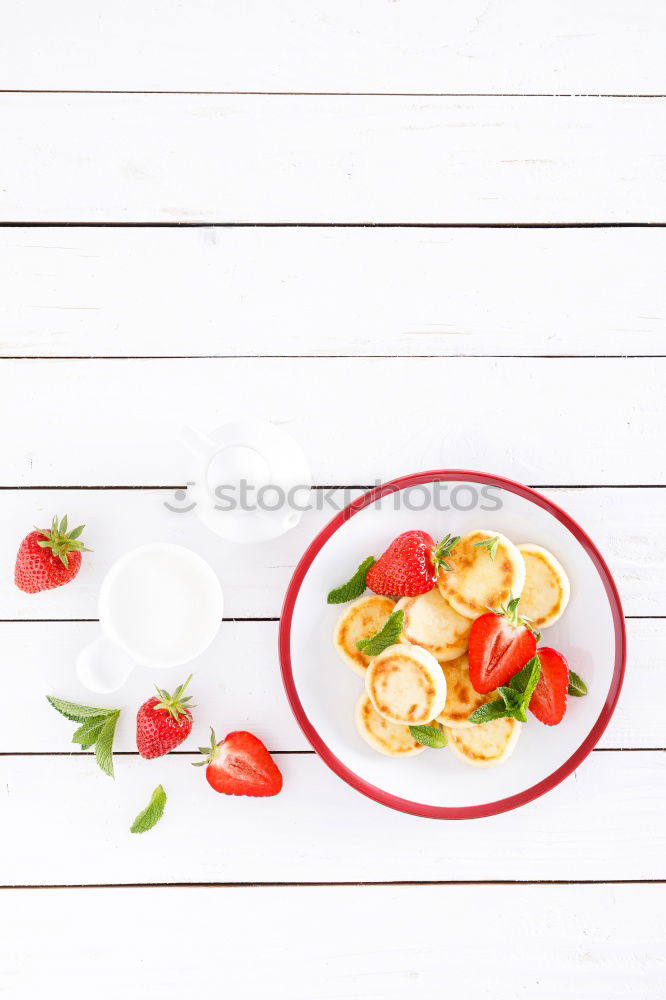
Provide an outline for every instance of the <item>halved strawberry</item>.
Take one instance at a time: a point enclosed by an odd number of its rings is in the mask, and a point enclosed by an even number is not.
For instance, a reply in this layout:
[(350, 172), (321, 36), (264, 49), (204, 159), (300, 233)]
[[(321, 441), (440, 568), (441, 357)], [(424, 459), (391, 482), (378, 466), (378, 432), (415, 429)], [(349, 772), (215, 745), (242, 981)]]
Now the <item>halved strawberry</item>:
[(206, 766), (206, 777), (212, 788), (218, 792), (231, 795), (244, 795), (258, 797), (278, 795), (282, 787), (282, 775), (265, 746), (258, 738), (246, 731), (238, 731), (228, 734), (225, 739), (218, 743), (214, 732), (211, 727), (211, 747), (203, 747), (199, 750), (204, 756), (204, 760), (196, 762), (194, 766)]
[(448, 536), (436, 546), (431, 536), (425, 532), (418, 530), (412, 530), (399, 535), (366, 574), (366, 584), (375, 594), (394, 596), (417, 596), (430, 591), (435, 587), (440, 567), (449, 570), (445, 559), (460, 539)]
[(539, 721), (548, 726), (558, 725), (562, 720), (566, 710), (569, 681), (569, 670), (567, 662), (563, 655), (554, 649), (546, 646), (538, 649), (538, 655), (541, 665), (541, 671), (539, 679), (531, 698), (529, 706), (530, 710)]
[(475, 620), (470, 631), (468, 655), (470, 679), (475, 690), (479, 693), (488, 693), (505, 684), (535, 655), (537, 638), (525, 620), (520, 617), (517, 611), (519, 598), (511, 598), (507, 605), (483, 615)]

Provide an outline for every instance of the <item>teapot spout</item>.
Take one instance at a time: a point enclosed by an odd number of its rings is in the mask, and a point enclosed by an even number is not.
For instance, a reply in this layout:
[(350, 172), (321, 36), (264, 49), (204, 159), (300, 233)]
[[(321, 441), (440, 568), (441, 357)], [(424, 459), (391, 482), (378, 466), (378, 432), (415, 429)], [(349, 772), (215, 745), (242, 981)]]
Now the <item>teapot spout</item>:
[(187, 448), (193, 453), (202, 458), (208, 458), (217, 450), (217, 446), (211, 438), (197, 430), (185, 424), (181, 429), (181, 436)]

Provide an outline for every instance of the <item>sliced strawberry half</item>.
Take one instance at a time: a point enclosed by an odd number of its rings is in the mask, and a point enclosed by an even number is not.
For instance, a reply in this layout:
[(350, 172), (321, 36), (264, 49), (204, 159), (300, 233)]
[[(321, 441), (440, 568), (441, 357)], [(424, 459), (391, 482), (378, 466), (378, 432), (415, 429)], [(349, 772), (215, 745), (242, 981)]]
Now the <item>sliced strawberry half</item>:
[(273, 796), (280, 792), (283, 782), (281, 773), (265, 746), (258, 738), (246, 731), (237, 731), (229, 734), (218, 743), (214, 732), (211, 728), (211, 746), (199, 748), (205, 760), (196, 762), (194, 766), (206, 766), (206, 777), (212, 788), (218, 792), (230, 795), (241, 795), (257, 797)]
[(531, 698), (529, 707), (534, 716), (545, 725), (552, 726), (559, 724), (565, 715), (567, 703), (567, 694), (569, 682), (569, 670), (567, 662), (564, 656), (553, 648), (543, 647), (538, 649), (538, 655), (541, 665), (541, 671), (538, 682)]
[(527, 622), (518, 615), (519, 598), (511, 598), (507, 605), (483, 615), (475, 620), (470, 631), (468, 655), (470, 679), (475, 690), (479, 693), (488, 693), (504, 685), (535, 655), (537, 638)]

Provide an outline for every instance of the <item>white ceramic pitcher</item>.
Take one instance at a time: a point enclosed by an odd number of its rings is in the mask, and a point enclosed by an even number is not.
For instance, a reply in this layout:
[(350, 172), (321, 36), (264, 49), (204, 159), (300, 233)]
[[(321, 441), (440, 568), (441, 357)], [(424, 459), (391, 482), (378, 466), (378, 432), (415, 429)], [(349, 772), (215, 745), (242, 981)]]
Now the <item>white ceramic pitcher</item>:
[(184, 440), (195, 458), (188, 488), (188, 500), (196, 504), (196, 512), (205, 525), (226, 540), (242, 543), (264, 542), (282, 535), (297, 524), (309, 500), (311, 477), (309, 466), (303, 450), (293, 438), (282, 429), (266, 422), (254, 419), (246, 419), (223, 425), (207, 435), (188, 427), (183, 428)]

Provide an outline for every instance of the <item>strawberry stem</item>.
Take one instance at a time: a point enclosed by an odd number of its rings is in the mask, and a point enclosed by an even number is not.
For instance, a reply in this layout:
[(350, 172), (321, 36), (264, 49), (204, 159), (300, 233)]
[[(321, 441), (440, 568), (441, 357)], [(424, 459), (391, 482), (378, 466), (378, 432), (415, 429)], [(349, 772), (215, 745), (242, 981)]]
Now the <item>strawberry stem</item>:
[(192, 717), (190, 709), (194, 706), (188, 705), (191, 700), (191, 696), (183, 697), (184, 692), (192, 677), (191, 673), (184, 683), (178, 686), (172, 695), (156, 686), (156, 690), (161, 700), (154, 706), (155, 710), (166, 710), (177, 723), (182, 715), (191, 719)]
[(220, 752), (217, 742), (215, 733), (211, 725), (211, 741), (209, 747), (199, 747), (199, 752), (203, 755), (204, 759), (199, 761), (192, 762), (192, 766), (204, 766), (214, 761)]
[(81, 525), (68, 532), (68, 519), (66, 514), (59, 523), (57, 515), (52, 518), (51, 528), (47, 529), (35, 528), (45, 539), (38, 542), (39, 547), (50, 549), (54, 558), (58, 558), (67, 569), (69, 565), (67, 553), (73, 551), (86, 552), (91, 551), (78, 539), (86, 525)]
[(432, 553), (432, 561), (436, 569), (442, 568), (447, 572), (452, 572), (452, 567), (446, 561), (446, 557), (448, 557), (454, 548), (460, 541), (460, 536), (452, 536), (448, 533), (445, 538), (436, 546)]
[(509, 623), (515, 627), (519, 627), (524, 626), (535, 635), (537, 642), (541, 639), (541, 634), (533, 625), (531, 619), (518, 615), (518, 608), (520, 597), (515, 597), (510, 593), (509, 598), (506, 604), (501, 604), (499, 609), (488, 607), (488, 611), (498, 616), (506, 618)]

